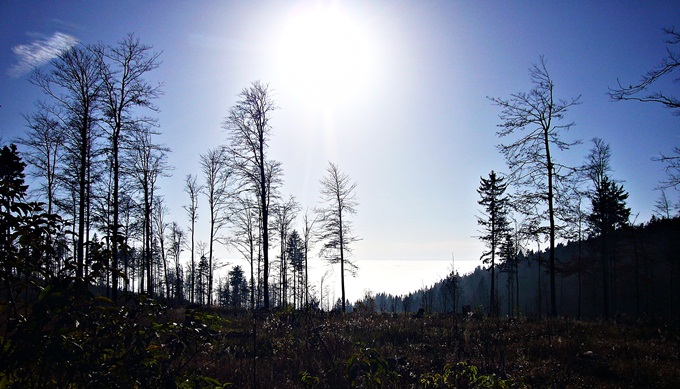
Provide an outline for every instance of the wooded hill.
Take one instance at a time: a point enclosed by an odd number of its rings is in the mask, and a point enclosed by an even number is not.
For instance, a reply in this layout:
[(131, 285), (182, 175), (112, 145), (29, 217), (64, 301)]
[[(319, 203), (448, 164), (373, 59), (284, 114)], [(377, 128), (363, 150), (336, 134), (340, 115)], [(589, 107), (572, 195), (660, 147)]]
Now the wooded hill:
[[(661, 219), (653, 217), (649, 222), (634, 226), (627, 226), (616, 231), (613, 238), (615, 250), (610, 257), (609, 293), (612, 316), (658, 320), (680, 320), (680, 217)], [(603, 299), (602, 242), (600, 237), (591, 237), (582, 241), (574, 241), (558, 245), (555, 253), (557, 261), (557, 292), (558, 314), (562, 316), (592, 318), (603, 317)], [(417, 312), (420, 308), (434, 312), (461, 312), (463, 306), (470, 305), (474, 311), (487, 313), (490, 300), (489, 289), (491, 273), (484, 268), (478, 266), (472, 273), (465, 275), (452, 274), (429, 288), (425, 288), (403, 296), (395, 296), (383, 293), (376, 294), (372, 300), (368, 297), (354, 305), (359, 310), (373, 307), (376, 311), (399, 312)], [(516, 275), (513, 267), (506, 264), (496, 272), (501, 315), (543, 316), (549, 312), (548, 279), (546, 261), (549, 256), (548, 250), (524, 253), (519, 254)]]

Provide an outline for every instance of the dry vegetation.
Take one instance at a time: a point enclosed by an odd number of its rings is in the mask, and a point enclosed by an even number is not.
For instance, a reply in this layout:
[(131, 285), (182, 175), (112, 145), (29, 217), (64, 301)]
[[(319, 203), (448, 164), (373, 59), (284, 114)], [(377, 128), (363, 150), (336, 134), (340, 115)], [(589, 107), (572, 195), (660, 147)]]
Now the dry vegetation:
[(223, 387), (298, 388), (380, 387), (385, 388), (624, 387), (677, 387), (680, 377), (680, 328), (673, 326), (635, 323), (587, 322), (564, 319), (547, 319), (539, 321), (444, 315), (336, 314), (282, 310), (271, 312), (229, 311), (196, 307), (167, 308), (148, 298), (130, 296), (119, 303), (56, 284), (42, 291), (36, 303), (22, 309), (21, 320), (16, 321), (5, 303), (0, 306), (2, 338), (0, 353), (0, 388), (8, 387), (207, 388)]
[[(219, 339), (191, 364), (205, 375), (242, 387), (391, 387), (675, 387), (680, 380), (680, 333), (676, 327), (604, 322), (583, 322), (564, 319), (535, 321), (426, 315), (421, 319), (406, 315), (361, 315), (331, 316), (322, 314), (308, 315), (290, 311), (271, 314), (261, 314), (255, 326), (251, 315), (225, 317)], [(254, 352), (253, 331), (256, 330), (256, 356)]]

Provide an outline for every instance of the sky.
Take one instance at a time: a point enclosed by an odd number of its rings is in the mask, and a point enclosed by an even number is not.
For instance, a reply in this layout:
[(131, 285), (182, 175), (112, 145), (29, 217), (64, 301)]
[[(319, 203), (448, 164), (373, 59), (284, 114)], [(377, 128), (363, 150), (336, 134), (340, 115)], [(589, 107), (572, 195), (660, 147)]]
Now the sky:
[[(653, 190), (664, 176), (663, 165), (651, 159), (680, 145), (679, 118), (659, 105), (609, 101), (608, 87), (633, 84), (667, 54), (663, 29), (680, 21), (680, 6), (674, 1), (327, 1), (1, 1), (0, 5), (0, 135), (6, 143), (26, 131), (22, 114), (32, 113), (43, 94), (26, 80), (33, 67), (45, 68), (48, 60), (73, 44), (116, 43), (131, 32), (161, 54), (162, 65), (146, 78), (151, 82), (162, 82), (164, 94), (157, 102), (161, 142), (171, 149), (172, 176), (160, 181), (160, 190), (171, 210), (170, 220), (189, 226), (182, 206), (189, 202), (182, 185), (185, 175), (199, 173), (199, 155), (227, 140), (222, 124), (239, 93), (257, 80), (268, 84), (278, 108), (273, 115), (269, 156), (282, 164), (284, 174), (283, 197), (294, 196), (303, 208), (295, 227), (300, 230), (303, 212), (319, 207), (319, 183), (330, 160), (357, 183), (359, 205), (353, 219), (354, 231), (362, 240), (354, 244), (353, 260), (359, 267), (358, 277), (347, 279), (348, 298), (354, 301), (369, 291), (401, 294), (435, 283), (454, 268), (465, 274), (481, 264), (482, 243), (477, 239), (478, 183), (492, 171), (506, 172), (505, 162), (495, 147), (502, 141), (496, 136), (500, 110), (487, 97), (506, 97), (532, 88), (527, 70), (544, 55), (558, 98), (568, 99), (580, 96), (581, 104), (570, 109), (564, 122), (576, 123), (563, 139), (584, 141), (570, 152), (556, 155), (558, 163), (581, 165), (595, 136), (611, 144), (613, 174), (630, 194), (628, 202), (638, 222), (649, 220), (660, 192)], [(317, 285), (328, 266), (315, 255), (310, 260), (311, 282)], [(248, 266), (238, 254), (221, 247), (220, 259), (233, 265)], [(677, 92), (677, 83), (665, 79), (658, 83), (659, 90)], [(337, 268), (329, 279), (335, 288), (329, 298), (339, 298)], [(207, 224), (206, 204), (199, 205), (199, 223)], [(207, 240), (207, 226), (199, 225), (199, 239)]]

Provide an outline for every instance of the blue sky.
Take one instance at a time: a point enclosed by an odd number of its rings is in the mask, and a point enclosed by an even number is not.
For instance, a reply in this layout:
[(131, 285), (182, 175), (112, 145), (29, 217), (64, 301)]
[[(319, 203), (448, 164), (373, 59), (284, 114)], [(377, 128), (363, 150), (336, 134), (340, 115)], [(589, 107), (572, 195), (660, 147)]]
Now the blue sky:
[[(446, 1), (299, 2), (151, 1), (7, 1), (0, 3), (0, 133), (5, 143), (25, 131), (21, 113), (30, 113), (41, 93), (26, 81), (26, 68), (72, 42), (113, 44), (131, 32), (162, 53), (162, 65), (148, 79), (163, 82), (165, 95), (158, 101), (161, 141), (171, 148), (172, 177), (161, 181), (162, 191), (174, 212), (170, 219), (188, 225), (181, 207), (187, 202), (181, 188), (184, 175), (199, 172), (198, 155), (226, 139), (220, 125), (241, 90), (257, 79), (270, 85), (279, 108), (274, 114), (270, 155), (284, 165), (284, 196), (294, 195), (304, 208), (317, 207), (319, 183), (329, 159), (358, 182), (357, 193), (360, 203), (354, 222), (356, 233), (364, 239), (356, 244), (354, 259), (360, 267), (359, 277), (348, 281), (349, 297), (355, 299), (366, 289), (402, 293), (436, 281), (448, 271), (453, 253), (458, 268), (465, 273), (479, 264), (482, 245), (475, 237), (479, 179), (493, 170), (503, 172), (507, 168), (495, 147), (499, 110), (486, 99), (531, 89), (527, 69), (544, 54), (558, 96), (566, 99), (580, 95), (582, 104), (569, 111), (567, 120), (577, 123), (565, 137), (585, 143), (557, 159), (566, 164), (580, 164), (588, 151), (590, 138), (601, 137), (612, 146), (614, 175), (630, 193), (629, 205), (640, 221), (649, 219), (659, 193), (653, 189), (663, 176), (662, 166), (650, 158), (680, 145), (679, 118), (660, 106), (630, 102), (612, 103), (606, 93), (618, 81), (632, 85), (667, 53), (662, 29), (680, 21), (680, 6), (675, 1), (548, 1), (480, 2)], [(300, 16), (319, 9), (331, 9), (342, 17), (362, 49), (361, 75), (342, 82), (351, 86), (339, 97), (327, 101), (303, 88), (280, 52), (287, 50), (289, 28), (305, 22)], [(233, 264), (243, 264), (236, 253), (223, 252), (222, 257)], [(667, 79), (658, 85), (662, 90), (677, 91), (677, 84)], [(317, 260), (314, 274), (322, 274), (326, 266)], [(406, 267), (393, 261), (413, 261)], [(30, 52), (34, 62), (23, 59)]]

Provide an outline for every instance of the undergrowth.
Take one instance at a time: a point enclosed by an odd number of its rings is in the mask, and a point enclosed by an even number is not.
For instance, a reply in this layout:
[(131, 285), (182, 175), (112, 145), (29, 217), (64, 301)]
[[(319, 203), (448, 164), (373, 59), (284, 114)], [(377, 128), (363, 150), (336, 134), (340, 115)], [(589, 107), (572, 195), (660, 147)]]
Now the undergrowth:
[(103, 297), (75, 296), (67, 290), (46, 290), (20, 323), (3, 321), (4, 340), (0, 352), (0, 387), (116, 387), (213, 388), (217, 387), (304, 388), (510, 388), (533, 387), (674, 387), (680, 380), (680, 333), (676, 327), (589, 322), (560, 319), (534, 321), (433, 315), (416, 318), (407, 315), (359, 314), (335, 315), (319, 312), (304, 313), (291, 310), (276, 312), (229, 312), (198, 307), (168, 309), (143, 296), (115, 304)]

